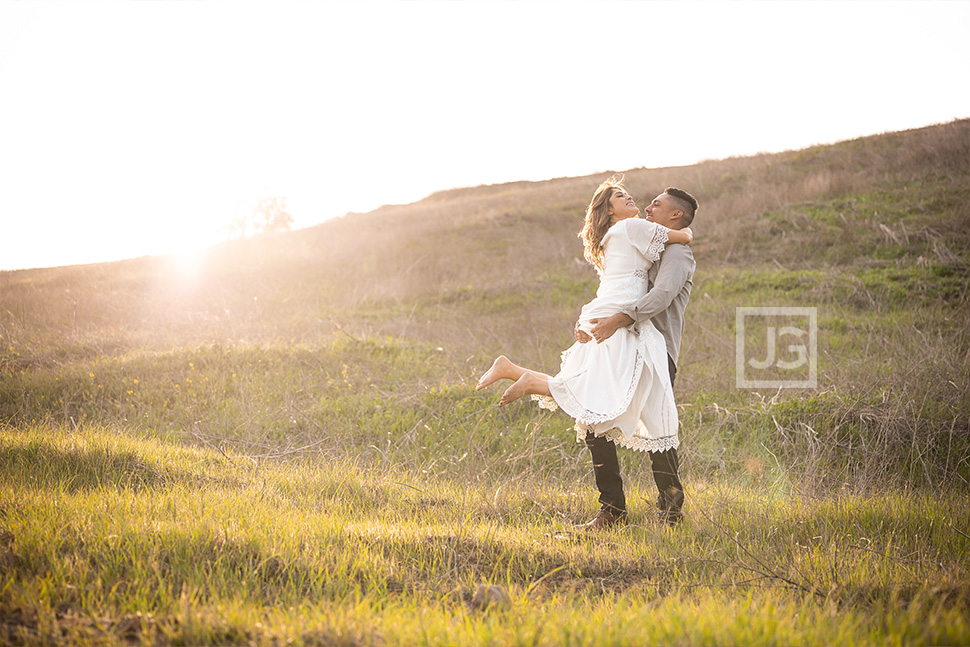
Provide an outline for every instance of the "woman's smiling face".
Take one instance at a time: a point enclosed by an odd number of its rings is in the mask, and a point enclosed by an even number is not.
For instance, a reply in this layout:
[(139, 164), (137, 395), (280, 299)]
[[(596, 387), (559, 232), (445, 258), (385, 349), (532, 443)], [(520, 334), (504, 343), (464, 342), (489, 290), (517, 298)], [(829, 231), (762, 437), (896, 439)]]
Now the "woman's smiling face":
[(614, 189), (612, 195), (609, 200), (610, 205), (608, 214), (611, 215), (611, 222), (614, 223), (627, 218), (635, 217), (639, 215), (639, 210), (632, 196), (620, 189)]

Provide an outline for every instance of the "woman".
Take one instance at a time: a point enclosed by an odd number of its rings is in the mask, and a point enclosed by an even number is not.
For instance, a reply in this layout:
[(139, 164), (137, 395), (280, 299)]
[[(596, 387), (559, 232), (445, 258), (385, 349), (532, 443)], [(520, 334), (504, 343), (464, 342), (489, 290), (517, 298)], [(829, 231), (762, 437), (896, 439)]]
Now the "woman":
[[(678, 445), (678, 419), (668, 372), (666, 348), (663, 336), (650, 322), (635, 331), (630, 328), (621, 329), (601, 343), (575, 344), (563, 353), (560, 372), (554, 377), (518, 366), (501, 355), (481, 377), (476, 388), (480, 390), (503, 378), (514, 382), (502, 395), (500, 406), (530, 394), (545, 408), (560, 408), (576, 420), (577, 441), (585, 443), (588, 432), (606, 437), (621, 446), (640, 451), (662, 451)], [(591, 320), (609, 316), (638, 300), (647, 291), (647, 270), (660, 256), (667, 243), (689, 244), (693, 237), (690, 229), (672, 230), (637, 217), (640, 209), (618, 179), (611, 179), (601, 184), (591, 199), (580, 236), (584, 242), (584, 256), (598, 270), (600, 281), (596, 298), (584, 306), (580, 318), (580, 328), (590, 332)]]

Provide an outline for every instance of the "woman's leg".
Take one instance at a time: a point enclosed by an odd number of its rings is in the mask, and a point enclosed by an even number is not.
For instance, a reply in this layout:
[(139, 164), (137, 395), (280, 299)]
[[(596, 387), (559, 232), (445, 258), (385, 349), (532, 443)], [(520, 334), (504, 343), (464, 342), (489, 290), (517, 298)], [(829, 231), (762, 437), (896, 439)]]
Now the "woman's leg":
[(526, 370), (504, 393), (499, 402), (500, 406), (508, 404), (526, 395), (533, 395), (551, 396), (548, 383), (550, 376), (532, 371)]
[(521, 367), (513, 363), (505, 356), (501, 354), (493, 363), (492, 367), (482, 375), (477, 384), (476, 390), (480, 390), (489, 386), (500, 379), (509, 379), (514, 382), (518, 380), (525, 374), (530, 374), (542, 380), (548, 380), (552, 378), (549, 375)]

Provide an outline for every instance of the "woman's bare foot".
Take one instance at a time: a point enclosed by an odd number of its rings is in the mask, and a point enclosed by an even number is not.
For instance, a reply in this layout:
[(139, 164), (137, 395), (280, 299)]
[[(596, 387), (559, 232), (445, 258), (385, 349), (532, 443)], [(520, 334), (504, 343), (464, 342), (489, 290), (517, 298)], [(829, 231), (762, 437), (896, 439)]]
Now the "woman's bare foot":
[[(547, 383), (530, 373), (526, 372), (505, 391), (500, 400), (499, 405), (503, 406), (530, 394), (538, 394), (543, 392), (543, 386)], [(548, 393), (547, 386), (544, 392)]]
[(480, 390), (489, 386), (500, 379), (515, 379), (516, 376), (513, 371), (515, 365), (505, 356), (501, 354), (493, 363), (492, 367), (483, 374), (477, 383), (476, 390)]

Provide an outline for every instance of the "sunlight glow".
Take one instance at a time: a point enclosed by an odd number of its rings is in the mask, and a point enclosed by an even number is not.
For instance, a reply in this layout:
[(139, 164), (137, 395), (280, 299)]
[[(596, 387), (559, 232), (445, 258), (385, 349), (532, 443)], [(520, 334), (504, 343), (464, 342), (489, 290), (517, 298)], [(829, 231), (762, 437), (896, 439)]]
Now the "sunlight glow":
[(192, 249), (184, 249), (171, 255), (170, 257), (173, 270), (175, 274), (179, 279), (181, 283), (193, 282), (198, 276), (204, 260), (207, 244), (200, 244)]
[[(6, 232), (0, 244), (0, 269), (90, 262), (196, 249), (228, 238), (232, 222), (260, 197), (287, 196), (297, 228), (389, 203), (408, 203), (453, 187), (695, 163), (700, 160), (791, 149), (891, 130), (919, 127), (967, 116), (966, 90), (953, 80), (953, 67), (970, 58), (970, 44), (961, 32), (970, 19), (970, 3), (910, 2), (817, 4), (796, 1), (783, 3), (566, 2), (475, 3), (390, 2), (257, 5), (213, 3), (0, 3), (0, 175), (6, 179), (0, 202)], [(608, 17), (621, 26), (597, 52), (590, 26)], [(923, 92), (900, 91), (907, 77), (934, 91), (930, 102)], [(839, 48), (819, 47), (822, 34)], [(895, 46), (899, 42), (920, 42), (919, 48)], [(691, 45), (674, 47), (680, 33)]]

